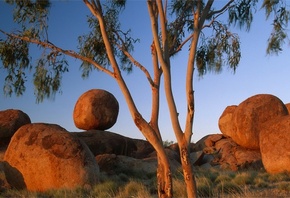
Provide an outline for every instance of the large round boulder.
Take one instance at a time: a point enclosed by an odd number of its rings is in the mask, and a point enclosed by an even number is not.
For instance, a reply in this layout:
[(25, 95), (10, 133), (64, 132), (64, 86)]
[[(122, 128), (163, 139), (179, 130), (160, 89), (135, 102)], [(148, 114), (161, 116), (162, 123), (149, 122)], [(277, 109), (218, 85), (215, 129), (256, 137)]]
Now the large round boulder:
[(287, 108), (281, 100), (275, 96), (268, 94), (258, 94), (247, 99), (238, 105), (234, 112), (232, 116), (233, 123), (236, 127), (235, 133), (232, 133), (231, 138), (238, 144), (245, 148), (254, 149), (259, 149), (259, 133), (263, 125), (268, 122), (279, 117), (283, 116), (288, 115)]
[(22, 127), (16, 132), (12, 138), (4, 157), (5, 164), (4, 165), (6, 177), (10, 185), (18, 189), (22, 189), (26, 188), (31, 191), (44, 191), (52, 189), (73, 189), (79, 187), (89, 187), (97, 183), (99, 174), (99, 167), (94, 157), (86, 145), (79, 139), (58, 125), (38, 123), (39, 124), (28, 124)]
[(32, 123), (28, 115), (22, 111), (21, 110), (11, 109), (6, 109), (8, 110), (0, 111), (0, 138), (11, 138), (13, 135), (17, 130), (17, 129), (26, 124)]
[(263, 164), (267, 172), (272, 173), (280, 173), (286, 171), (290, 172), (290, 115), (273, 120), (266, 125), (264, 127), (261, 131), (259, 136), (260, 142), (260, 150)]
[(104, 90), (98, 89), (93, 89), (88, 91), (81, 95), (77, 101), (74, 109), (73, 116), (74, 122), (77, 128), (87, 130), (94, 130), (92, 129), (101, 130), (105, 130), (111, 128), (116, 122), (119, 111), (119, 106), (118, 102), (114, 96), (110, 93)]

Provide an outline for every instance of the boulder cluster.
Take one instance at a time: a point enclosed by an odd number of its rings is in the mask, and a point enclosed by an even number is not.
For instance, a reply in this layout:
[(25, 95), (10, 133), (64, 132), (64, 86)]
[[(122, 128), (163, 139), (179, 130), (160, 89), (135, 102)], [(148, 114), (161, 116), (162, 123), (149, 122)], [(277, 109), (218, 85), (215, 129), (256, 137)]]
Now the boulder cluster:
[[(0, 173), (4, 171), (6, 178), (5, 182), (0, 180), (0, 191), (8, 188), (27, 189), (31, 191), (44, 191), (63, 188), (71, 189), (79, 187), (89, 188), (98, 183), (101, 171), (110, 176), (122, 172), (129, 173), (156, 174), (157, 156), (152, 146), (145, 140), (134, 139), (111, 132), (105, 130), (113, 126), (117, 119), (119, 108), (116, 98), (110, 93), (104, 90), (93, 89), (83, 94), (76, 103), (73, 114), (73, 118), (76, 126), (86, 131), (80, 132), (69, 132), (57, 124), (39, 123), (32, 123), (28, 115), (20, 110), (9, 109), (0, 112)], [(206, 136), (197, 142), (190, 144), (190, 156), (192, 165), (207, 168), (213, 167), (236, 170), (248, 168), (260, 169), (264, 167), (268, 172), (273, 173), (285, 171), (290, 171), (289, 143), (290, 131), (290, 116), (287, 109), (290, 105), (285, 105), (275, 96), (264, 94), (251, 97), (237, 106), (228, 106), (219, 119), (219, 124), (222, 134), (214, 134)], [(173, 171), (179, 171), (181, 166), (178, 145), (173, 143), (165, 148)]]
[(219, 127), (222, 133), (232, 139), (237, 144), (246, 149), (255, 150), (259, 150), (261, 154), (263, 164), (268, 173), (276, 173), (286, 171), (290, 171), (290, 119), (289, 110), (290, 104), (284, 104), (278, 97), (268, 94), (258, 94), (247, 99), (238, 105), (228, 106), (224, 111), (219, 120)]

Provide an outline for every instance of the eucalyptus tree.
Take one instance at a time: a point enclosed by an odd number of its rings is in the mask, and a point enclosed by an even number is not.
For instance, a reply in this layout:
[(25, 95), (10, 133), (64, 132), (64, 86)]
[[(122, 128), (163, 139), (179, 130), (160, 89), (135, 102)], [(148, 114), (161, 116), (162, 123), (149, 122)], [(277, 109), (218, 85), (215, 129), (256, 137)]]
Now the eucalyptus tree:
[[(172, 126), (179, 148), (182, 166), (188, 197), (195, 197), (197, 193), (195, 180), (189, 156), (189, 146), (193, 132), (194, 109), (194, 95), (193, 80), (195, 68), (201, 76), (210, 71), (220, 72), (223, 66), (227, 66), (235, 71), (241, 58), (239, 35), (230, 32), (229, 26), (237, 26), (249, 31), (259, 0), (229, 0), (225, 1), (203, 0), (147, 0), (147, 6), (151, 25), (152, 41), (150, 53), (152, 57), (152, 73), (149, 67), (143, 65), (135, 59), (133, 53), (135, 44), (139, 39), (131, 38), (129, 30), (122, 30), (119, 16), (128, 1), (122, 0), (101, 1), (97, 0), (82, 0), (91, 13), (87, 20), (90, 32), (78, 37), (79, 44), (78, 51), (64, 48), (50, 42), (48, 32), (48, 17), (52, 2), (48, 0), (6, 0), (7, 3), (14, 5), (14, 20), (19, 26), (19, 30), (12, 32), (7, 32), (0, 24), (0, 56), (2, 64), (1, 69), (6, 71), (7, 75), (5, 79), (3, 90), (6, 95), (21, 95), (25, 92), (26, 84), (25, 78), (29, 70), (33, 70), (33, 82), (38, 102), (53, 95), (60, 89), (62, 76), (70, 70), (66, 57), (68, 56), (81, 60), (82, 76), (87, 77), (94, 68), (114, 78), (123, 94), (134, 122), (144, 136), (151, 144), (157, 152), (158, 159), (157, 176), (157, 189), (159, 197), (173, 197), (173, 191), (170, 164), (162, 143), (162, 133), (159, 129), (158, 121), (159, 113), (161, 76), (163, 75), (163, 83)], [(267, 53), (279, 53), (284, 43), (288, 40), (286, 29), (289, 18), (286, 1), (270, 0), (265, 0), (260, 4), (262, 9), (265, 9), (266, 19), (273, 18), (273, 28), (268, 41)], [(171, 61), (177, 53), (181, 53), (182, 48), (188, 48), (188, 56), (186, 68), (185, 84), (187, 111), (184, 130), (181, 128), (172, 88), (173, 75), (171, 71)], [(130, 71), (134, 68), (140, 69), (147, 78), (152, 91), (151, 116), (149, 120), (144, 119), (136, 106), (129, 89), (122, 75)], [(33, 63), (29, 49), (31, 45), (36, 45), (43, 50), (37, 61)]]

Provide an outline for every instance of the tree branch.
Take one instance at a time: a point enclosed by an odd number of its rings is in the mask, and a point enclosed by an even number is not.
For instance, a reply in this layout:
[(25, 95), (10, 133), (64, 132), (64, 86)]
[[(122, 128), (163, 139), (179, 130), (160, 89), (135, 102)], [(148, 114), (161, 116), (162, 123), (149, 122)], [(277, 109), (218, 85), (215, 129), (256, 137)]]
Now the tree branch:
[(76, 52), (72, 50), (65, 50), (61, 48), (56, 46), (48, 41), (44, 42), (36, 39), (32, 39), (28, 37), (24, 36), (14, 35), (16, 34), (10, 34), (0, 29), (0, 32), (6, 35), (7, 36), (19, 39), (27, 42), (36, 44), (41, 46), (44, 48), (48, 48), (62, 53), (72, 57), (89, 63), (93, 65), (98, 69), (103, 72), (107, 73), (108, 75), (113, 76), (113, 74), (110, 70), (106, 69), (91, 59), (81, 55)]
[[(116, 43), (117, 47), (126, 55), (133, 64), (134, 65), (138, 67), (142, 72), (143, 70), (143, 72), (148, 80), (151, 86), (154, 87), (156, 86), (153, 81), (151, 76), (147, 69), (140, 63), (123, 47)], [(120, 41), (121, 41), (123, 46), (125, 45), (125, 43), (123, 39), (121, 37), (116, 31), (115, 33)]]
[(223, 5), (225, 6), (219, 10), (210, 12), (208, 14), (208, 18), (209, 18), (214, 15), (218, 13), (223, 13), (227, 8), (228, 10), (229, 5), (234, 2), (234, 0), (230, 0), (227, 4)]
[(185, 44), (191, 39), (192, 39), (193, 35), (192, 33), (191, 35), (182, 42), (175, 51), (170, 54), (170, 56), (171, 56), (180, 51)]
[(212, 13), (209, 13), (210, 17), (214, 15), (215, 14), (219, 14), (213, 18), (210, 22), (209, 24), (203, 26), (202, 29), (208, 27), (210, 27), (213, 23), (220, 15), (224, 14), (224, 12), (229, 8), (228, 6), (234, 1), (232, 0), (229, 2), (221, 9)]

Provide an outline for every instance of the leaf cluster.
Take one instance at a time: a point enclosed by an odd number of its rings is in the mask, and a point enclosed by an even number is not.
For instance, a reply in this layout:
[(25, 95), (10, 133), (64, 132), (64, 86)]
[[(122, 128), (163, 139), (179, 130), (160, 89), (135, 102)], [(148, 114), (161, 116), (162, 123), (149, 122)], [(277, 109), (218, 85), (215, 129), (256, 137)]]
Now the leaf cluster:
[(255, 12), (257, 3), (258, 3), (258, 0), (238, 0), (240, 1), (236, 1), (234, 5), (229, 7), (228, 16), (229, 23), (231, 26), (231, 24), (235, 26), (238, 25), (241, 29), (245, 27), (246, 31), (249, 31), (253, 20), (253, 13)]
[(48, 24), (47, 24), (50, 5), (52, 4), (47, 0), (38, 0), (34, 1), (30, 0), (24, 0), (20, 1), (16, 0), (7, 0), (6, 2), (14, 6), (14, 16), (13, 14), (14, 21), (20, 25), (20, 29), (13, 34), (5, 34), (1, 31), (6, 37), (0, 38), (0, 59), (4, 69), (8, 73), (5, 79), (4, 90), (4, 94), (10, 96), (14, 93), (18, 96), (23, 94), (25, 90), (25, 83), (27, 79), (26, 73), (33, 71), (33, 81), (35, 90), (36, 100), (37, 102), (41, 102), (45, 98), (49, 98), (60, 90), (62, 75), (66, 72), (68, 72), (68, 64), (62, 53), (58, 52), (54, 49), (45, 49), (42, 45), (37, 45), (43, 50), (39, 59), (35, 63), (33, 67), (32, 63), (32, 59), (29, 53), (30, 42), (24, 39), (35, 39), (41, 42), (51, 44), (48, 40), (48, 36), (47, 32)]
[[(169, 52), (171, 56), (180, 51), (179, 47), (180, 47), (185, 38), (186, 34), (194, 31), (194, 26), (193, 28), (194, 21), (193, 12), (197, 9), (198, 3), (197, 1), (186, 0), (182, 1), (178, 0), (175, 0), (171, 2), (170, 9), (171, 10), (170, 14), (173, 19), (174, 17), (174, 20), (169, 23), (168, 26), (167, 33), (169, 45)], [(201, 3), (201, 7), (203, 10), (204, 5), (203, 0)]]
[(50, 0), (20, 0), (22, 1), (16, 0), (6, 0), (6, 2), (10, 4), (15, 6), (13, 11), (14, 13), (13, 18), (16, 23), (20, 24), (23, 32), (27, 32), (34, 33), (29, 35), (30, 36), (34, 36), (30, 38), (40, 38), (40, 36), (45, 36), (48, 41), (47, 28), (48, 28), (47, 23), (49, 11), (49, 9), (51, 5), (49, 1)]
[(282, 47), (285, 42), (287, 38), (287, 28), (290, 17), (290, 13), (288, 9), (287, 11), (286, 4), (286, 2), (275, 0), (269, 1), (271, 0), (264, 0), (262, 7), (263, 8), (265, 9), (267, 19), (269, 18), (272, 13), (274, 16), (273, 22), (272, 24), (273, 28), (271, 33), (269, 39), (268, 39), (267, 54), (277, 54), (282, 51)]
[(0, 40), (0, 59), (4, 68), (7, 72), (8, 73), (6, 77), (5, 76), (5, 81), (3, 90), (5, 95), (11, 96), (13, 92), (18, 96), (23, 94), (25, 90), (25, 83), (26, 79), (25, 70), (27, 69), (31, 69), (29, 51), (29, 44), (23, 41), (10, 37), (5, 41)]
[(37, 97), (37, 102), (39, 102), (43, 101), (43, 99), (56, 95), (54, 94), (60, 90), (61, 82), (63, 74), (69, 71), (68, 68), (68, 63), (63, 54), (59, 52), (53, 50), (49, 52), (45, 52), (39, 60), (38, 60), (35, 68), (35, 72), (33, 76), (33, 81), (35, 89), (35, 94)]
[[(179, 46), (184, 42), (186, 33), (192, 34), (195, 30), (193, 25), (197, 19), (194, 17), (194, 13), (198, 12), (198, 7), (200, 12), (199, 14), (200, 18), (198, 18), (199, 24), (198, 28), (202, 30), (195, 59), (198, 71), (200, 76), (205, 75), (209, 71), (221, 72), (222, 66), (227, 65), (235, 71), (241, 58), (240, 43), (238, 35), (231, 33), (227, 25), (217, 20), (218, 16), (222, 14), (228, 9), (230, 24), (234, 24), (238, 23), (242, 28), (245, 24), (248, 29), (252, 21), (252, 10), (256, 1), (243, 0), (239, 1), (232, 5), (229, 3), (224, 9), (218, 10), (211, 8), (207, 14), (204, 14), (206, 5), (205, 5), (204, 1), (185, 1), (173, 1), (171, 6), (172, 10), (171, 14), (176, 16), (174, 21), (169, 24), (169, 36), (170, 50), (171, 54), (176, 53)], [(205, 32), (205, 28), (212, 28), (212, 36), (206, 36)], [(205, 22), (209, 24), (200, 24), (201, 20), (201, 17), (205, 17)]]
[(229, 31), (227, 26), (218, 22), (214, 22), (212, 25), (214, 30), (212, 36), (208, 38), (202, 37), (202, 45), (200, 45), (196, 53), (196, 62), (198, 71), (200, 76), (204, 75), (209, 71), (213, 71), (217, 73), (222, 72), (222, 65), (227, 65), (235, 71), (237, 67), (241, 57), (240, 47), (240, 43), (238, 35), (234, 34)]

